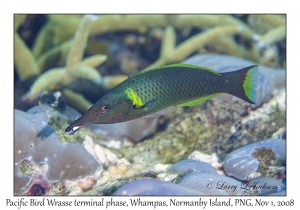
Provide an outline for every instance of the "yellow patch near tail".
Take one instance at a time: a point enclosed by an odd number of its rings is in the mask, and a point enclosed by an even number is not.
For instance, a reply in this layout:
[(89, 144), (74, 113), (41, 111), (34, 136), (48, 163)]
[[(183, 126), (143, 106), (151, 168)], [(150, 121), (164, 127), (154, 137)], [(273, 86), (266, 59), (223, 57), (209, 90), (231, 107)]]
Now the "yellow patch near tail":
[(142, 100), (135, 91), (131, 88), (127, 88), (125, 91), (125, 94), (126, 92), (128, 98), (132, 101), (134, 105), (136, 105), (137, 108), (142, 107), (144, 104)]

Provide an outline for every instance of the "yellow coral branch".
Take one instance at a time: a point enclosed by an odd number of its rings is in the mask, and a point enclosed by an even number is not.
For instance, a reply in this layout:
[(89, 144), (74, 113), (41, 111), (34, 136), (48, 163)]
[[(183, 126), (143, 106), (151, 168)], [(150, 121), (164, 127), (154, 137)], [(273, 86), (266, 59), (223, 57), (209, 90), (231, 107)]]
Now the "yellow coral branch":
[(64, 89), (63, 92), (63, 94), (67, 103), (68, 104), (77, 110), (83, 113), (84, 112), (88, 110), (93, 104), (86, 99), (85, 98), (82, 94), (77, 93), (68, 89)]
[(268, 15), (254, 14), (252, 15), (266, 22), (266, 24), (270, 24), (274, 26), (281, 26), (285, 25), (285, 19), (277, 15)]
[(107, 60), (107, 56), (105, 55), (95, 55), (91, 56), (83, 60), (81, 63), (83, 65), (91, 67), (96, 67), (100, 65), (105, 61)]
[(193, 52), (202, 47), (208, 43), (212, 41), (218, 37), (226, 35), (231, 35), (236, 33), (240, 34), (245, 37), (251, 39), (253, 34), (251, 32), (247, 31), (242, 28), (234, 26), (222, 26), (211, 29), (210, 29), (203, 33), (200, 33), (186, 40), (177, 46), (173, 52), (166, 57), (161, 56), (158, 60), (151, 65), (146, 68), (147, 69), (153, 68), (173, 62), (179, 62), (183, 60), (189, 55)]
[(174, 28), (171, 26), (167, 26), (165, 29), (164, 35), (162, 40), (162, 44), (160, 54), (162, 57), (166, 57), (169, 54), (174, 51), (176, 43), (176, 36)]
[[(68, 58), (67, 67), (61, 68), (55, 68), (48, 71), (42, 74), (34, 83), (31, 88), (29, 92), (24, 98), (24, 100), (32, 98), (42, 92), (47, 91), (56, 90), (65, 86), (71, 83), (75, 79), (79, 78), (83, 78), (91, 80), (98, 84), (101, 83), (101, 76), (99, 72), (95, 69), (89, 66), (81, 65), (81, 61), (86, 43), (88, 34), (88, 30), (91, 20), (90, 16), (84, 16), (82, 21), (78, 28), (78, 30), (74, 39)], [(101, 62), (106, 59), (105, 56), (100, 56), (98, 55), (84, 61), (82, 62), (93, 66)], [(47, 55), (53, 55), (53, 53), (57, 51), (57, 49), (55, 49)]]
[(69, 41), (64, 42), (48, 50), (37, 58), (37, 61), (38, 65), (42, 72), (45, 70), (46, 64), (52, 60), (59, 58), (61, 62), (63, 61), (64, 63), (62, 64), (65, 64), (66, 59), (70, 49), (73, 43), (70, 39)]
[(73, 80), (75, 79), (82, 78), (90, 80), (98, 84), (102, 83), (101, 82), (101, 76), (99, 72), (95, 69), (91, 67), (80, 64), (68, 69), (67, 71), (68, 73), (67, 75)]
[(31, 87), (30, 90), (29, 94), (32, 95), (36, 95), (43, 92), (48, 91), (60, 89), (58, 88), (62, 86), (65, 72), (65, 68), (54, 68), (42, 74), (34, 83)]
[(91, 25), (90, 32), (91, 35), (95, 34), (99, 34), (110, 31), (123, 30), (137, 30), (142, 33), (146, 31), (149, 26), (161, 26), (163, 27), (167, 25), (167, 20), (166, 15), (100, 15), (98, 19), (94, 21)]
[(216, 50), (217, 48), (217, 52), (220, 52), (232, 55), (239, 57), (245, 57), (246, 55), (247, 54), (245, 49), (237, 44), (233, 39), (232, 37), (225, 36), (221, 36), (219, 37), (218, 37), (209, 43), (209, 45), (213, 46)]
[[(148, 28), (153, 26), (164, 27), (168, 25), (172, 25), (176, 28), (191, 27), (212, 27), (226, 25), (241, 27), (250, 33), (255, 33), (247, 25), (230, 15), (99, 15), (98, 19), (94, 20), (91, 24), (89, 32), (90, 35), (100, 34), (113, 31), (126, 30), (135, 30), (144, 33)], [(45, 28), (44, 26), (37, 38), (33, 48), (34, 55), (37, 56), (42, 53), (45, 48), (45, 40), (48, 40), (47, 36), (51, 38), (51, 44), (55, 45), (67, 40), (73, 35), (80, 21), (81, 16), (65, 15), (49, 15), (49, 22)], [(42, 32), (47, 30), (47, 33)]]
[(176, 48), (173, 55), (174, 59), (173, 61), (181, 61), (193, 52), (201, 47), (202, 47), (208, 42), (213, 40), (217, 37), (227, 35), (231, 35), (237, 33), (242, 35), (250, 39), (251, 39), (252, 35), (241, 28), (233, 26), (224, 26), (220, 27), (217, 27), (206, 31), (206, 32), (198, 34), (183, 42)]
[(28, 15), (22, 14), (23, 15), (17, 14), (15, 15), (14, 16), (14, 29), (17, 30), (22, 23), (26, 17)]
[(74, 38), (73, 44), (68, 57), (67, 60), (67, 68), (71, 68), (78, 64), (82, 60), (85, 46), (87, 41), (89, 29), (92, 20), (88, 15), (84, 16), (79, 26)]
[(113, 76), (104, 76), (102, 79), (102, 86), (108, 89), (111, 89), (122, 82), (128, 78), (127, 76), (123, 75), (117, 75)]
[(44, 52), (47, 39), (47, 35), (48, 36), (52, 33), (48, 33), (51, 31), (51, 27), (52, 25), (48, 22), (42, 27), (37, 36), (34, 43), (33, 44), (32, 51), (33, 55), (37, 58), (39, 56)]
[(273, 29), (268, 31), (267, 33), (260, 37), (260, 43), (261, 41), (264, 45), (266, 44), (270, 44), (278, 41), (286, 37), (286, 30), (285, 26), (280, 26), (278, 27), (277, 27)]
[(169, 18), (169, 24), (170, 24), (177, 28), (194, 27), (205, 27), (228, 26), (233, 26), (242, 27), (250, 33), (255, 33), (247, 25), (230, 15), (170, 15)]
[(14, 61), (17, 68), (17, 71), (21, 81), (23, 81), (31, 77), (39, 74), (39, 68), (34, 57), (31, 52), (23, 41), (17, 33), (15, 33), (14, 38)]

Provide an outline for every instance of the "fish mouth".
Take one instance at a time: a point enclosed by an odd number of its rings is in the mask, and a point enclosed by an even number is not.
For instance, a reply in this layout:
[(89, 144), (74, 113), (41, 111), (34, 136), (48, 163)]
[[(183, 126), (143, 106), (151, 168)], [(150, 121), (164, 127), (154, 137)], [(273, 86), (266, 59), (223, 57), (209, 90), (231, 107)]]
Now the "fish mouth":
[(92, 124), (95, 118), (90, 118), (90, 114), (86, 113), (84, 114), (79, 118), (69, 125), (64, 131), (69, 133), (69, 135), (73, 135), (76, 131), (85, 126)]
[(76, 131), (80, 129), (82, 126), (70, 126), (72, 125), (68, 126), (65, 130), (65, 132), (68, 132), (70, 134), (68, 135), (73, 135)]

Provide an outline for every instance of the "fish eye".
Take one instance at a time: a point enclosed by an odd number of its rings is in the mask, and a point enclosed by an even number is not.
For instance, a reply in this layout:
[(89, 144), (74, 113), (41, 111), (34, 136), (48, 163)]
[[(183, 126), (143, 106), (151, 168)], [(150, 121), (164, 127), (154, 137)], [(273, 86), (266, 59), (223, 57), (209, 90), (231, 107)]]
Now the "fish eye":
[(104, 113), (108, 110), (108, 107), (105, 105), (101, 107), (101, 112)]

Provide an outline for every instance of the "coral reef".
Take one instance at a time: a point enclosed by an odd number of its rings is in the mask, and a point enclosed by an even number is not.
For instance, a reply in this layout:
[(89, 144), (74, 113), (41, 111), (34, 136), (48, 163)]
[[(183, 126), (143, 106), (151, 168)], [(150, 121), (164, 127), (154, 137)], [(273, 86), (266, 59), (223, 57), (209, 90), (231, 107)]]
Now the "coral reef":
[[(85, 15), (79, 25), (76, 33), (69, 50), (66, 62), (66, 66), (62, 68), (54, 68), (49, 70), (41, 75), (34, 83), (31, 87), (29, 92), (24, 96), (24, 100), (28, 100), (37, 97), (37, 95), (46, 91), (52, 91), (57, 90), (70, 84), (74, 79), (82, 78), (90, 80), (96, 83), (101, 83), (101, 74), (92, 67), (98, 66), (106, 60), (106, 55), (95, 55), (91, 57), (87, 58), (82, 61), (84, 51), (88, 36), (88, 32), (92, 19), (89, 15)], [(87, 107), (85, 104), (88, 103), (82, 96), (78, 102), (80, 104), (78, 107), (80, 111), (85, 111)], [(48, 56), (50, 56), (57, 51), (56, 49), (52, 50), (52, 49)], [(70, 93), (66, 94), (66, 97), (74, 97), (75, 93), (70, 96)], [(66, 49), (65, 45), (70, 45), (66, 44), (59, 50)], [(45, 60), (44, 56), (42, 59)]]
[[(107, 55), (92, 54), (91, 58), (82, 61), (84, 49), (89, 42), (93, 45), (102, 44), (104, 34), (122, 31), (137, 31), (141, 34), (140, 39), (137, 38), (130, 42), (138, 42), (148, 47), (145, 41), (145, 33), (153, 34), (150, 42), (154, 38), (161, 41), (160, 47), (159, 58), (150, 65), (141, 65), (142, 70), (174, 62), (180, 62), (193, 53), (224, 53), (246, 58), (259, 63), (270, 64), (277, 68), (281, 61), (278, 52), (278, 43), (285, 39), (285, 17), (280, 15), (249, 15), (244, 17), (229, 15), (106, 15), (49, 15), (46, 24), (41, 28), (33, 46), (33, 50), (14, 50), (31, 58), (21, 60), (15, 56), (16, 68), (20, 77), (25, 78), (33, 75), (38, 76), (40, 72), (47, 71), (39, 77), (31, 87), (29, 92), (23, 100), (32, 101), (40, 92), (58, 90), (79, 78), (85, 78), (103, 84), (108, 90), (127, 77), (109, 78), (105, 81), (99, 77), (94, 68), (102, 64), (106, 59)], [(25, 15), (15, 15), (15, 27), (20, 26)], [(86, 111), (84, 107), (87, 102), (84, 97), (79, 96), (83, 106), (78, 106), (81, 112)], [(120, 67), (126, 66), (128, 61), (125, 57), (119, 59)], [(164, 35), (158, 35), (155, 31), (160, 27), (165, 28)], [(15, 47), (19, 46), (20, 40), (17, 33)], [(190, 33), (194, 27), (199, 33)], [(93, 50), (93, 52), (102, 52), (108, 54), (109, 52), (105, 51)], [(132, 54), (129, 49), (125, 49), (126, 54)], [(108, 60), (114, 59), (112, 55), (108, 55)], [(144, 62), (129, 61), (129, 63), (142, 63)], [(48, 71), (47, 65), (53, 66)], [(124, 40), (125, 47), (129, 41)], [(182, 32), (178, 38), (178, 31)], [(74, 36), (73, 42), (69, 40)], [(110, 47), (116, 44), (112, 42)], [(87, 49), (92, 48), (87, 45)], [(58, 63), (55, 67), (53, 63)], [(129, 66), (128, 70), (134, 66)], [(180, 39), (181, 43), (177, 44)]]
[[(148, 67), (146, 68), (148, 69), (164, 65), (170, 63), (174, 63), (179, 62), (183, 60), (188, 56), (198, 49), (202, 47), (207, 43), (222, 35), (231, 35), (237, 33), (245, 36), (249, 38), (253, 35), (249, 34), (239, 27), (227, 26), (221, 26), (213, 29), (211, 29), (203, 33), (201, 33), (190, 38), (182, 43), (177, 47), (172, 46), (168, 46), (173, 43), (170, 43), (162, 44), (163, 48), (164, 47), (161, 51), (163, 53), (159, 59), (154, 63)], [(171, 36), (169, 30), (166, 30), (167, 35)], [(167, 38), (166, 36), (164, 40), (168, 40), (168, 36)], [(167, 44), (169, 49), (165, 49)], [(175, 38), (171, 37), (171, 40)], [(172, 50), (174, 51), (169, 51)]]
[[(273, 133), (277, 132), (278, 128), (285, 127), (285, 106), (285, 100), (285, 91), (280, 94), (276, 96), (268, 102), (264, 103), (262, 107), (248, 113), (251, 106), (240, 100), (235, 102), (229, 101), (224, 101), (220, 103), (217, 101), (209, 101), (205, 104), (199, 107), (192, 108), (188, 111), (183, 112), (182, 108), (178, 107), (174, 110), (168, 113), (169, 116), (173, 116), (168, 123), (168, 129), (157, 133), (149, 140), (143, 141), (132, 148), (123, 147), (119, 151), (122, 155), (130, 161), (134, 162), (138, 162), (146, 165), (160, 163), (173, 163), (185, 158), (192, 152), (196, 150), (204, 151), (209, 154), (215, 151), (222, 162), (227, 154), (245, 144), (248, 144), (263, 139), (270, 138)], [(274, 126), (267, 126), (272, 123)]]
[[(38, 26), (28, 23), (41, 18), (40, 15), (14, 15), (15, 77), (15, 108), (14, 195), (20, 195), (273, 195), (286, 195), (285, 183), (286, 95), (286, 19), (285, 15), (252, 15), (43, 15), (43, 20)], [(64, 132), (65, 128), (76, 119), (108, 91), (126, 79), (132, 68), (143, 70), (175, 62), (179, 62), (208, 67), (219, 72), (232, 71), (255, 64), (259, 65), (258, 104), (252, 105), (228, 95), (224, 94), (195, 107), (172, 107), (159, 113), (156, 118), (141, 119), (113, 125), (93, 125), (80, 129), (75, 135), (71, 136)], [(268, 185), (273, 186), (272, 190), (254, 190), (255, 182), (259, 182), (258, 186)], [(237, 187), (237, 189), (221, 187), (215, 180)], [(241, 190), (241, 180), (247, 181), (248, 186)], [(215, 186), (211, 189), (206, 188), (208, 181)]]
[[(40, 71), (39, 67), (32, 53), (28, 48), (17, 32), (15, 31), (14, 37), (14, 59), (17, 71), (21, 81), (25, 80), (38, 75)], [(14, 18), (15, 30), (16, 30), (17, 30), (22, 23), (23, 21), (26, 17), (26, 15), (15, 15)]]

